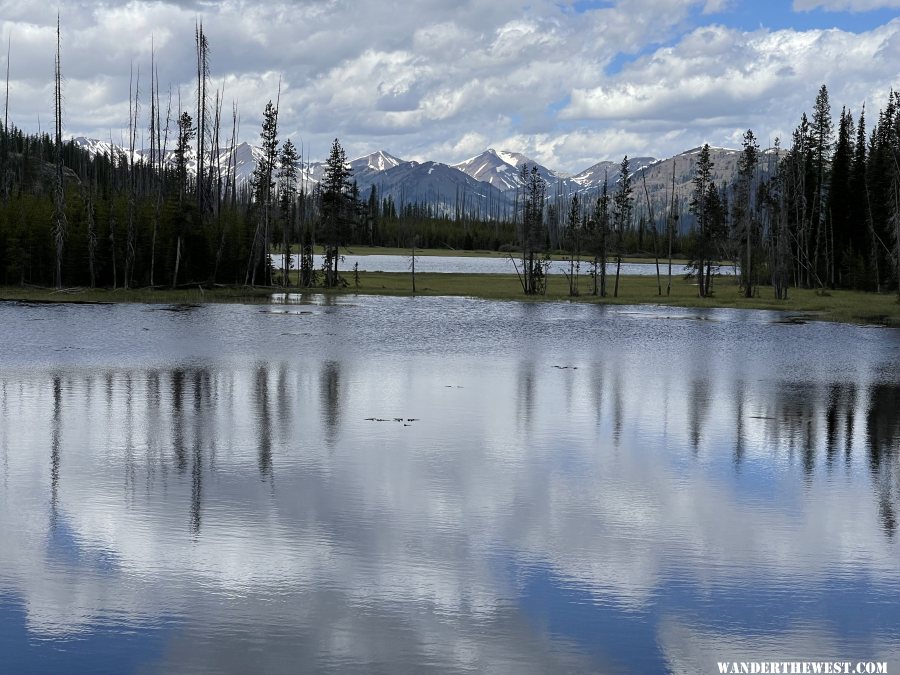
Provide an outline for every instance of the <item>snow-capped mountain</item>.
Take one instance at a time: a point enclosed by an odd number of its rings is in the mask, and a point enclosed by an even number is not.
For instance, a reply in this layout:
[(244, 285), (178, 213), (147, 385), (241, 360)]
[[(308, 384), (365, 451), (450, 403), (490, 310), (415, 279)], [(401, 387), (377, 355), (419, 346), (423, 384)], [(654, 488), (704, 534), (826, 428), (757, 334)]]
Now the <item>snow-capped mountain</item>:
[(486, 182), (478, 181), (456, 168), (445, 164), (429, 161), (423, 163), (411, 161), (401, 163), (380, 172), (367, 171), (353, 176), (364, 196), (374, 185), (379, 198), (391, 197), (395, 204), (421, 203), (436, 206), (444, 213), (453, 214), (457, 207), (468, 212), (478, 210), (486, 214), (507, 204), (508, 200), (502, 191)]
[(522, 166), (526, 164), (537, 167), (539, 174), (547, 184), (548, 194), (560, 193), (568, 195), (581, 187), (567, 175), (543, 166), (521, 153), (489, 148), (481, 154), (453, 166), (479, 181), (486, 182), (504, 192), (510, 192), (521, 188), (523, 184), (520, 174)]
[(85, 150), (93, 156), (106, 154), (110, 156), (117, 155), (127, 155), (127, 151), (119, 146), (109, 141), (104, 141), (80, 136), (72, 139), (73, 143), (77, 146)]
[[(571, 177), (571, 180), (586, 189), (602, 187), (605, 180), (610, 189), (618, 180), (621, 162), (607, 161), (602, 161)], [(657, 161), (654, 157), (637, 157), (629, 159), (629, 169), (633, 173), (651, 165)]]
[[(238, 185), (249, 181), (257, 165), (264, 155), (261, 148), (243, 142), (234, 147), (233, 154), (230, 149), (222, 150), (217, 157), (208, 157), (207, 167), (219, 167), (223, 174), (232, 166), (235, 173), (236, 181)], [(83, 137), (72, 138), (75, 145), (94, 155), (105, 155), (128, 159), (129, 149), (110, 142)], [(300, 179), (315, 183), (321, 179), (325, 163), (304, 163), (300, 169)], [(189, 174), (197, 173), (197, 160), (195, 148), (192, 144), (185, 153), (186, 167)], [(150, 150), (146, 149), (135, 149), (134, 162), (150, 160)], [(174, 149), (168, 148), (164, 157), (165, 164), (174, 168), (176, 161)]]
[(491, 148), (478, 155), (453, 166), (478, 181), (485, 182), (503, 191), (515, 190), (523, 185), (519, 175), (519, 168), (522, 164), (517, 161), (520, 157), (523, 162), (528, 160), (522, 155), (495, 150)]
[[(547, 199), (567, 199), (577, 192), (583, 200), (595, 200), (605, 179), (610, 191), (614, 191), (619, 180), (620, 161), (602, 161), (573, 176), (554, 171), (535, 162), (524, 154), (491, 148), (475, 157), (455, 165), (432, 162), (405, 161), (381, 149), (348, 162), (361, 194), (366, 195), (374, 185), (379, 198), (391, 196), (396, 204), (429, 203), (450, 214), (460, 207), (468, 211), (475, 209), (487, 214), (508, 210), (521, 186), (520, 169), (525, 164), (534, 165), (547, 184)], [(652, 209), (655, 218), (661, 217), (671, 202), (674, 169), (674, 195), (683, 206), (689, 201), (700, 148), (693, 148), (667, 159), (657, 160), (651, 157), (629, 158), (636, 209), (643, 213)], [(210, 158), (210, 165), (218, 164), (223, 172), (232, 161), (238, 184), (249, 181), (262, 155), (261, 149), (244, 142), (234, 147), (233, 156), (227, 149), (216, 158)], [(730, 182), (735, 174), (741, 150), (711, 147), (714, 183)], [(104, 154), (128, 158), (128, 150), (108, 141), (79, 137), (72, 141), (92, 154)], [(306, 190), (324, 178), (325, 162), (312, 162), (299, 166), (299, 180)], [(774, 150), (761, 151), (760, 169), (764, 172), (774, 167)], [(187, 154), (188, 171), (195, 172), (197, 164), (194, 149), (190, 148)], [(135, 162), (149, 157), (149, 150), (135, 150)], [(174, 150), (166, 153), (166, 162), (174, 167)], [(682, 225), (691, 219), (685, 216)]]
[(349, 162), (350, 167), (355, 174), (366, 170), (376, 171), (384, 171), (404, 163), (404, 161), (382, 150), (370, 154), (360, 157)]

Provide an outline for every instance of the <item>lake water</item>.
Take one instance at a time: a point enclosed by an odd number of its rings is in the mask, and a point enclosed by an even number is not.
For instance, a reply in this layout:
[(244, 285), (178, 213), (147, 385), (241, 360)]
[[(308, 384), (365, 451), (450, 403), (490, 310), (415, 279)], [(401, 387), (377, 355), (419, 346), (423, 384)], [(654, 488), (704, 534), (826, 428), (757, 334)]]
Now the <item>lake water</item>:
[[(441, 256), (416, 256), (416, 271), (424, 273), (493, 274), (516, 274), (516, 265), (507, 257)], [(410, 256), (394, 255), (360, 255), (344, 254), (338, 268), (348, 273), (357, 263), (359, 271), (404, 272), (410, 271)], [(656, 276), (656, 263), (636, 263), (622, 262), (620, 273), (626, 275)], [(547, 273), (560, 275), (569, 273), (569, 263), (565, 261), (555, 260), (550, 263)], [(269, 256), (275, 269), (282, 269), (284, 259), (282, 255), (273, 254)], [(673, 277), (683, 276), (686, 271), (683, 265), (673, 263), (672, 270)], [(735, 268), (731, 266), (721, 266), (717, 272), (724, 275), (733, 275)], [(668, 261), (660, 260), (660, 274), (666, 278), (668, 274)], [(607, 264), (607, 273), (610, 277), (615, 276), (616, 266), (613, 260)], [(299, 255), (291, 255), (291, 269), (299, 269)], [(590, 270), (588, 263), (582, 262), (580, 268), (580, 274), (587, 276)], [(315, 255), (315, 267), (321, 269), (325, 256)], [(516, 263), (521, 271), (522, 266), (521, 259), (517, 258)]]
[(0, 671), (17, 673), (480, 672), (714, 672), (716, 660), (800, 660), (887, 661), (890, 673), (900, 666), (900, 330), (819, 323), (782, 324), (777, 313), (418, 298), (290, 296), (270, 305), (147, 306), (64, 306), (0, 303)]

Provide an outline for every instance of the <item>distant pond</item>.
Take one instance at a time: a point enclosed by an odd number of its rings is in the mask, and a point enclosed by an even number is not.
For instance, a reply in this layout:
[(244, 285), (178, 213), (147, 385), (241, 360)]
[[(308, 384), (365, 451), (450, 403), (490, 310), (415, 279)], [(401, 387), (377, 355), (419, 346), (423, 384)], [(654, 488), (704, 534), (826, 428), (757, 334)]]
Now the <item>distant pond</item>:
[[(428, 273), (487, 274), (516, 274), (516, 269), (510, 258), (498, 257), (450, 256), (416, 256), (416, 272)], [(410, 257), (399, 255), (343, 255), (339, 263), (339, 269), (350, 270), (358, 263), (359, 271), (406, 272), (410, 270)], [(623, 262), (621, 266), (621, 275), (656, 275), (656, 265), (652, 263), (631, 263)], [(569, 263), (564, 261), (550, 261), (549, 274), (562, 274), (569, 272)], [(283, 265), (283, 255), (271, 254), (272, 264), (279, 270)], [(734, 275), (734, 266), (721, 266), (717, 272), (726, 275)], [(685, 274), (684, 265), (673, 264), (672, 273), (676, 276)], [(668, 275), (668, 261), (660, 260), (660, 275)], [(324, 255), (315, 255), (315, 266), (321, 268), (324, 261)], [(299, 269), (299, 255), (292, 255), (292, 269)], [(607, 274), (615, 275), (615, 262), (607, 263)], [(589, 265), (583, 261), (580, 268), (580, 274), (589, 274)], [(517, 258), (516, 261), (521, 269), (521, 260)]]
[(488, 672), (517, 673), (717, 672), (715, 662), (802, 659), (887, 662), (890, 673), (900, 665), (900, 330), (849, 325), (784, 322), (780, 313), (483, 301), (467, 298), (283, 295), (268, 305), (0, 305), (0, 671), (14, 673)]

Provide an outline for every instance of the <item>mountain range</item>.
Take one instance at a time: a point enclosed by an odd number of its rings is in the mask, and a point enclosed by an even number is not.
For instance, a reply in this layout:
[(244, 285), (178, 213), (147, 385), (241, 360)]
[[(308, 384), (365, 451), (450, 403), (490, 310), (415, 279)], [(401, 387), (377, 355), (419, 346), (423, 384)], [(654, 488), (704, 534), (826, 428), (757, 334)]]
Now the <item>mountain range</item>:
[[(583, 203), (594, 200), (605, 183), (610, 191), (614, 191), (620, 179), (620, 162), (602, 161), (574, 175), (552, 170), (517, 152), (490, 148), (476, 156), (454, 165), (431, 161), (406, 161), (382, 150), (351, 160), (349, 165), (361, 195), (365, 197), (374, 185), (378, 199), (390, 197), (395, 204), (426, 203), (441, 214), (478, 213), (485, 217), (498, 217), (508, 215), (522, 188), (521, 169), (523, 165), (535, 166), (547, 185), (548, 200), (561, 202), (576, 194)], [(645, 214), (648, 203), (656, 217), (662, 213), (672, 197), (673, 177), (675, 196), (685, 211), (689, 200), (696, 163), (700, 148), (693, 148), (669, 158), (635, 157), (629, 160), (636, 210)], [(233, 159), (238, 183), (249, 181), (263, 151), (245, 142), (235, 146)], [(740, 150), (724, 148), (711, 148), (714, 182), (731, 181), (735, 173)], [(77, 137), (73, 143), (93, 154), (113, 154), (128, 157), (128, 150), (107, 141)], [(300, 178), (307, 188), (322, 180), (325, 162), (310, 162), (300, 166)], [(773, 152), (765, 151), (762, 155), (761, 170), (768, 171)], [(191, 151), (187, 160), (189, 172), (196, 172), (196, 158)], [(217, 159), (223, 169), (228, 165), (229, 151), (223, 151)], [(137, 150), (134, 159), (138, 161), (148, 156), (146, 151)], [(174, 152), (169, 151), (165, 161), (174, 164)]]

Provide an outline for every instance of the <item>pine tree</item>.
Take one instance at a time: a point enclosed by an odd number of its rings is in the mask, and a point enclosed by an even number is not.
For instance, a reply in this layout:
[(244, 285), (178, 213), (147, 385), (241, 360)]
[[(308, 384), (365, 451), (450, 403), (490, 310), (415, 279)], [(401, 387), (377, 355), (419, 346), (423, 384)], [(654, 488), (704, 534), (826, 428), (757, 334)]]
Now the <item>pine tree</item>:
[(338, 270), (339, 248), (343, 241), (350, 215), (350, 198), (349, 198), (351, 171), (347, 164), (345, 151), (336, 137), (333, 142), (329, 156), (327, 160), (321, 185), (321, 207), (322, 229), (325, 240), (324, 282), (326, 287), (336, 287), (340, 282)]
[(255, 285), (256, 271), (262, 265), (265, 285), (271, 285), (271, 265), (268, 258), (270, 239), (270, 221), (273, 191), (275, 186), (274, 175), (277, 157), (278, 142), (277, 137), (277, 126), (278, 110), (271, 100), (266, 105), (260, 137), (262, 152), (252, 176), (251, 183), (254, 193), (254, 203), (257, 222), (251, 250), (251, 255), (247, 273), (250, 285)]
[(830, 180), (827, 202), (827, 231), (829, 235), (829, 247), (830, 254), (828, 263), (830, 287), (834, 288), (838, 285), (844, 285), (844, 276), (851, 262), (847, 256), (850, 244), (853, 214), (853, 204), (851, 183), (854, 153), (854, 132), (852, 115), (846, 109), (842, 109), (839, 124), (837, 141), (831, 165)]
[(753, 193), (759, 155), (759, 147), (752, 130), (746, 130), (743, 139), (743, 148), (739, 159), (732, 207), (733, 223), (737, 240), (740, 246), (741, 274), (741, 285), (746, 298), (753, 297), (753, 253), (756, 242), (757, 219), (753, 205)]
[(543, 292), (545, 288), (544, 266), (537, 255), (546, 240), (546, 230), (544, 222), (544, 211), (546, 195), (546, 183), (540, 175), (536, 166), (529, 167), (526, 162), (520, 170), (520, 180), (524, 186), (522, 227), (521, 233), (523, 270), (521, 280), (525, 295), (534, 295)]
[(616, 256), (616, 276), (614, 290), (614, 297), (618, 297), (622, 252), (626, 230), (630, 227), (632, 221), (633, 205), (633, 188), (631, 182), (631, 176), (628, 158), (626, 154), (620, 165), (618, 189), (613, 199), (613, 229), (614, 245)]
[(183, 244), (188, 217), (188, 213), (185, 207), (185, 199), (189, 190), (187, 172), (187, 154), (191, 141), (194, 137), (195, 131), (192, 118), (187, 112), (183, 112), (178, 120), (178, 135), (175, 151), (176, 177), (178, 188), (178, 211), (176, 229), (176, 246), (175, 265), (172, 280), (172, 288), (176, 287), (183, 251)]
[(828, 279), (827, 259), (828, 241), (826, 229), (826, 212), (830, 164), (833, 141), (833, 127), (827, 87), (823, 83), (815, 100), (811, 130), (810, 154), (812, 163), (814, 183), (812, 206), (812, 221), (815, 243), (813, 251), (812, 262), (821, 280), (823, 272)]
[(289, 138), (282, 147), (279, 159), (280, 167), (278, 173), (278, 191), (282, 225), (282, 252), (283, 256), (282, 275), (282, 283), (285, 288), (289, 285), (289, 273), (291, 266), (291, 245), (295, 228), (297, 189), (297, 164), (299, 160), (296, 148)]
[(581, 239), (581, 221), (580, 206), (577, 193), (572, 196), (570, 203), (570, 207), (568, 217), (567, 230), (570, 253), (569, 260), (569, 271), (568, 275), (569, 285), (569, 296), (576, 296), (579, 294), (578, 285), (578, 277), (580, 269)]
[(594, 284), (593, 293), (602, 297), (606, 297), (606, 268), (608, 253), (608, 241), (610, 225), (610, 198), (608, 188), (608, 175), (605, 175), (601, 193), (596, 202), (593, 215), (594, 231), (592, 240), (594, 244), (594, 257), (593, 268)]
[(708, 284), (706, 278), (707, 261), (711, 255), (711, 214), (709, 201), (710, 189), (713, 185), (712, 180), (712, 171), (714, 164), (711, 160), (709, 144), (704, 144), (699, 154), (696, 171), (693, 181), (693, 189), (689, 209), (691, 213), (695, 215), (697, 222), (695, 253), (690, 263), (698, 280), (698, 294), (701, 298), (708, 294)]

